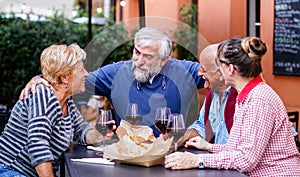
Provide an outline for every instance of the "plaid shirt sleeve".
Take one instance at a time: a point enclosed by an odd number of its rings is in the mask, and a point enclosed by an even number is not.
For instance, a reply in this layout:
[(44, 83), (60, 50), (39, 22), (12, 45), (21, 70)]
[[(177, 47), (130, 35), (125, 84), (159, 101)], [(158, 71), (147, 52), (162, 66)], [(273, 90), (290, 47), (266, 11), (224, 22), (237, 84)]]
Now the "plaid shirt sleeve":
[[(297, 160), (292, 162), (288, 160), (289, 157), (298, 155), (294, 149), (293, 140), (284, 106), (279, 97), (267, 88), (263, 87), (256, 89), (256, 92), (250, 92), (246, 99), (242, 102), (237, 102), (236, 106), (236, 110), (234, 118), (234, 123), (229, 137), (228, 142), (225, 146), (213, 145), (213, 154), (208, 154), (204, 156), (205, 167), (223, 169), (235, 169), (242, 172), (254, 174), (260, 176), (275, 175), (273, 174), (266, 174), (268, 170), (265, 169), (260, 171), (260, 168), (265, 168), (265, 166), (272, 168), (272, 171), (286, 171), (286, 167), (273, 165), (280, 162), (288, 164), (289, 163), (299, 164), (299, 156)], [(289, 154), (283, 152), (287, 150)]]
[[(252, 100), (256, 103), (249, 105), (247, 113), (246, 112), (245, 117), (240, 120), (236, 120), (235, 127), (241, 127), (240, 137), (234, 135), (228, 140), (234, 141), (238, 141), (237, 148), (231, 151), (220, 151), (217, 155), (209, 156), (205, 165), (209, 164), (213, 168), (224, 168), (226, 169), (231, 168), (236, 169), (240, 171), (248, 171), (252, 170), (256, 166), (260, 159), (266, 147), (271, 135), (272, 131), (272, 127), (273, 121), (271, 116), (272, 114), (268, 111), (270, 110), (267, 106), (263, 104), (262, 100)], [(217, 152), (218, 147), (216, 145), (216, 149), (213, 150)]]
[(217, 153), (221, 151), (225, 148), (225, 145), (223, 144), (212, 144), (212, 153)]

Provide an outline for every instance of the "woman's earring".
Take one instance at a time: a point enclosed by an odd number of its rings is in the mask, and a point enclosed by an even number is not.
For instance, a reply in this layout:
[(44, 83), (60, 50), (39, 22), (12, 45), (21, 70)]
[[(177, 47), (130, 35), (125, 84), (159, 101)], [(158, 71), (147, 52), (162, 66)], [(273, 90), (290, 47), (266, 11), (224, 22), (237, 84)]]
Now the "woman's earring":
[(67, 85), (66, 83), (65, 88), (68, 88), (68, 84)]

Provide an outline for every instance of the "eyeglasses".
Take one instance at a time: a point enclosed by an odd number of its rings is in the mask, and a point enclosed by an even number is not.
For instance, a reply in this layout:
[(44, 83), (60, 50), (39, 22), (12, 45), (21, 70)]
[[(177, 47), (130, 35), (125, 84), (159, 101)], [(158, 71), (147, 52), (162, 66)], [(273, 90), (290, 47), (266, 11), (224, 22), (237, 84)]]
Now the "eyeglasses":
[(220, 63), (226, 64), (228, 67), (231, 63), (233, 66), (234, 70), (238, 71), (236, 67), (233, 63), (222, 60), (217, 57), (216, 56), (215, 61), (216, 65), (219, 66), (222, 64)]
[(222, 65), (220, 64), (223, 63), (227, 65), (231, 64), (233, 64), (226, 61), (222, 60), (217, 57), (216, 56), (215, 61), (216, 65), (218, 66)]
[(198, 72), (199, 73), (203, 75), (206, 75), (208, 73), (212, 73), (212, 74), (217, 72), (218, 71), (220, 70), (218, 69), (214, 70), (204, 71), (204, 70), (201, 66)]

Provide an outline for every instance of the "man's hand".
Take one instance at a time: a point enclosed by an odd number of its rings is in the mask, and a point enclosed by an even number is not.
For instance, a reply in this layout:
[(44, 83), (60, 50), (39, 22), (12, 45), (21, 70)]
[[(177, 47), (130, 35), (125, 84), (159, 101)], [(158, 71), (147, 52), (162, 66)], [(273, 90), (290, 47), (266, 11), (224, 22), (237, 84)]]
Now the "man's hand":
[(22, 90), (20, 95), (19, 98), (21, 100), (28, 98), (28, 96), (30, 92), (31, 90), (33, 94), (34, 92), (35, 94), (36, 89), (36, 85), (38, 84), (42, 84), (46, 86), (50, 87), (50, 85), (48, 81), (44, 79), (39, 76), (36, 76), (34, 77), (28, 82), (23, 90)]
[(210, 152), (212, 151), (212, 144), (209, 143), (199, 136), (197, 136), (190, 139), (190, 140), (186, 142), (185, 147), (194, 147), (198, 149), (201, 149), (206, 150)]
[(181, 146), (183, 146), (185, 142), (192, 138), (196, 136), (200, 136), (196, 130), (194, 129), (189, 129), (185, 132), (184, 136), (183, 136), (179, 139), (177, 143), (178, 147)]

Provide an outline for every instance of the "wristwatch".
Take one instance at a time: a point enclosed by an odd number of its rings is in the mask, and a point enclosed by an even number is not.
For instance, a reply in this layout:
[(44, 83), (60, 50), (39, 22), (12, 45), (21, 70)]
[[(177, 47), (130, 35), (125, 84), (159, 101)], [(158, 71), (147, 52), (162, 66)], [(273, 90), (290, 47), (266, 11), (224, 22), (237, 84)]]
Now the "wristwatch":
[(203, 156), (201, 155), (199, 155), (199, 165), (198, 163), (199, 167), (200, 168), (202, 169), (206, 167), (205, 166), (203, 159)]

